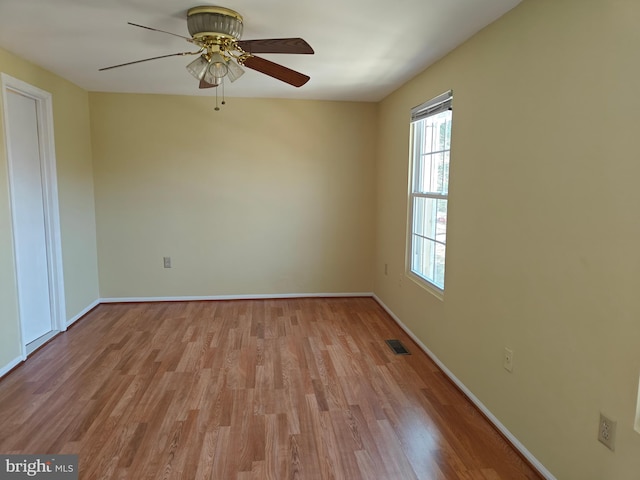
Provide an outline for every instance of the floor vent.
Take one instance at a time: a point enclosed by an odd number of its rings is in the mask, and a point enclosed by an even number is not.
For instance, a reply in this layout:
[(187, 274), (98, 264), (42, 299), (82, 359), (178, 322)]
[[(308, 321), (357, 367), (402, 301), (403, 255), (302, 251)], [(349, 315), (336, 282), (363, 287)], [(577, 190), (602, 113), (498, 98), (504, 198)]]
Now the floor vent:
[(394, 339), (390, 340), (384, 340), (396, 355), (410, 355), (410, 353), (406, 348), (400, 341), (400, 340)]

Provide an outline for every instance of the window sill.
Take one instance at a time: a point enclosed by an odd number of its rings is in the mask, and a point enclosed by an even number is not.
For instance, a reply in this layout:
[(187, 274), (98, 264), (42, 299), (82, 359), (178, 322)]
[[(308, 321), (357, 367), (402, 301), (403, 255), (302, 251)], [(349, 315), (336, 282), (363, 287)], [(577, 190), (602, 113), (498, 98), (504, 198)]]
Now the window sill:
[(406, 276), (413, 282), (420, 287), (441, 301), (444, 301), (444, 290), (441, 289), (432, 284), (418, 275), (417, 275), (409, 270), (405, 272)]

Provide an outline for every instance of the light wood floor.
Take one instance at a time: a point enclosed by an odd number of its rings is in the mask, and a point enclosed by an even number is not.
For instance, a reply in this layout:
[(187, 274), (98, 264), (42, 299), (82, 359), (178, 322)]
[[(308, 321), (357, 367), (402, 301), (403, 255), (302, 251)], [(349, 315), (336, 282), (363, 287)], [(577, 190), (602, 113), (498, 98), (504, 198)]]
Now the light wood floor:
[[(494, 480), (540, 479), (376, 303), (370, 298), (345, 298), (124, 304), (100, 305), (72, 328), (35, 353), (27, 362), (0, 381), (0, 453), (78, 453), (81, 479), (200, 479), (233, 480), (335, 479), (340, 480), (471, 479)], [(398, 337), (413, 353), (408, 356), (394, 356), (383, 340)]]

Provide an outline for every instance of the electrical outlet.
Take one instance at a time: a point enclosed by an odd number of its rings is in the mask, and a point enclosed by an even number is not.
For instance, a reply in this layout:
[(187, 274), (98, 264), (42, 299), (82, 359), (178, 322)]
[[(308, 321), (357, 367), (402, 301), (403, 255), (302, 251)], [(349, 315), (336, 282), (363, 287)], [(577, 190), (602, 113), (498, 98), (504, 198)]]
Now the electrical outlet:
[(171, 257), (163, 257), (164, 267), (165, 268), (172, 268), (171, 265)]
[(598, 433), (598, 440), (602, 443), (608, 448), (613, 451), (614, 449), (614, 445), (616, 426), (617, 422), (612, 420), (600, 413), (600, 417)]
[(504, 349), (503, 364), (504, 369), (508, 371), (509, 372), (513, 372), (514, 352), (509, 348), (505, 347)]

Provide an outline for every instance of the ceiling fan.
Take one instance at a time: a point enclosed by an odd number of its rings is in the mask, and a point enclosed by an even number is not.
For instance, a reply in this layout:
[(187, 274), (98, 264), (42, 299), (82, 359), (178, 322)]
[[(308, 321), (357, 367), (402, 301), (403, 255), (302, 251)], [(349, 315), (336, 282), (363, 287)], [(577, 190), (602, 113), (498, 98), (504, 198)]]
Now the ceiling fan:
[(261, 53), (314, 54), (313, 48), (301, 38), (260, 39), (254, 40), (240, 40), (243, 28), (243, 18), (239, 13), (227, 8), (216, 6), (198, 6), (187, 10), (187, 25), (190, 37), (185, 36), (129, 22), (128, 24), (134, 26), (179, 37), (198, 47), (197, 51), (176, 53), (143, 59), (98, 69), (102, 71), (174, 56), (198, 55), (198, 58), (187, 65), (187, 69), (199, 82), (199, 88), (210, 88), (219, 86), (226, 76), (232, 83), (244, 73), (242, 66), (252, 69), (299, 88), (306, 83), (311, 77), (255, 55)]

